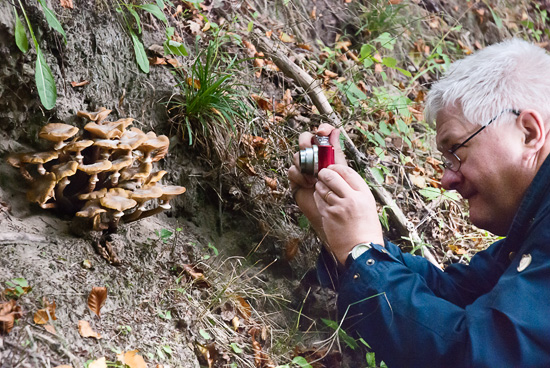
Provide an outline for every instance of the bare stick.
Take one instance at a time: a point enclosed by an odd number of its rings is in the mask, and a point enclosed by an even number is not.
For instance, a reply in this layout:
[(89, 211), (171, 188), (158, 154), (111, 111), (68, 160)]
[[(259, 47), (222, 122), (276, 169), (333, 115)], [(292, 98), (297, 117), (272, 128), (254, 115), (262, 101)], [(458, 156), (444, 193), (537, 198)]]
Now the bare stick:
[[(338, 128), (343, 126), (341, 119), (333, 110), (324, 93), (319, 80), (315, 80), (305, 71), (289, 59), (281, 49), (282, 45), (277, 45), (258, 32), (253, 33), (253, 41), (256, 47), (272, 60), (283, 73), (296, 81), (305, 91), (319, 111), (331, 124)], [(350, 153), (355, 164), (364, 169), (367, 180), (370, 184), (375, 196), (383, 205), (389, 209), (390, 217), (396, 225), (397, 229), (402, 236), (409, 239), (414, 244), (420, 244), (424, 257), (439, 268), (440, 266), (436, 258), (422, 242), (413, 224), (407, 219), (390, 194), (375, 177), (365, 155), (358, 150), (343, 128), (340, 133), (343, 135), (346, 149)]]

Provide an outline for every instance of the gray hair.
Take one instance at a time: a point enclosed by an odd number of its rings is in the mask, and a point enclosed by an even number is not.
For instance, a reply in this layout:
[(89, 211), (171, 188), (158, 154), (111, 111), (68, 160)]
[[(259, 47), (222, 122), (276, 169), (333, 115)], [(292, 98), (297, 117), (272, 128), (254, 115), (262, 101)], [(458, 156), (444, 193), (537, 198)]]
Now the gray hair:
[(482, 125), (505, 109), (511, 109), (522, 110), (530, 108), (535, 109), (545, 118), (549, 116), (550, 108), (550, 56), (541, 48), (528, 42), (518, 39), (512, 39), (489, 46), (461, 60), (454, 62), (441, 80), (433, 84), (427, 98), (425, 112), (426, 122), (433, 124), (439, 111), (452, 106), (460, 106), (465, 117), (470, 123)]

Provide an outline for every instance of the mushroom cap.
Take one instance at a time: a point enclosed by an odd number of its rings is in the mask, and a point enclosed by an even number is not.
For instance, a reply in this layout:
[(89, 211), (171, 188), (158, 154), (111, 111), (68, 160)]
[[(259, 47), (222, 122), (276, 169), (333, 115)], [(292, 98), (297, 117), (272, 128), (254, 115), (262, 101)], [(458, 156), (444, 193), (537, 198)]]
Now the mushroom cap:
[(88, 200), (80, 211), (76, 213), (77, 218), (78, 217), (82, 217), (91, 218), (101, 213), (107, 212), (108, 211), (101, 207), (99, 199), (91, 199), (93, 200)]
[(90, 112), (79, 111), (77, 112), (77, 116), (85, 118), (89, 120), (98, 122), (98, 123), (105, 119), (110, 113), (113, 110), (109, 110), (104, 107), (100, 107), (99, 111), (88, 113)]
[(97, 146), (103, 149), (117, 149), (120, 143), (120, 140), (116, 139), (97, 139), (92, 145)]
[(79, 164), (78, 166), (78, 170), (80, 170), (90, 175), (96, 174), (102, 172), (110, 170), (112, 166), (111, 162), (107, 160), (101, 160), (91, 164)]
[(31, 188), (27, 193), (27, 199), (31, 202), (35, 202), (41, 205), (45, 204), (48, 200), (54, 196), (54, 190), (56, 183), (56, 178), (55, 174), (51, 173), (47, 173), (34, 182)]
[(160, 186), (163, 192), (163, 195), (159, 198), (162, 200), (169, 200), (175, 196), (183, 194), (186, 190), (186, 188), (181, 186), (169, 185), (162, 185), (164, 186)]
[(112, 165), (111, 170), (114, 171), (118, 171), (122, 169), (132, 165), (134, 160), (131, 158), (126, 156), (122, 156), (116, 159), (117, 160), (112, 161)]
[(89, 132), (96, 137), (105, 139), (118, 138), (123, 134), (123, 130), (119, 129), (119, 126), (115, 126), (101, 125), (95, 122), (90, 122), (84, 126), (84, 129)]
[(50, 123), (41, 128), (39, 135), (40, 138), (55, 142), (60, 142), (65, 140), (75, 135), (79, 130), (77, 127), (70, 125), (62, 123)]
[(131, 198), (137, 200), (138, 202), (141, 201), (147, 201), (147, 200), (161, 197), (163, 193), (163, 191), (160, 187), (151, 185), (152, 186), (147, 186), (137, 189), (133, 190), (130, 195)]
[(123, 181), (147, 178), (150, 174), (152, 169), (152, 163), (143, 163), (136, 167), (128, 167), (121, 171), (121, 175), (120, 180)]
[(140, 150), (145, 152), (149, 152), (155, 150), (161, 149), (169, 146), (169, 139), (166, 135), (163, 135), (152, 138), (150, 138), (141, 144), (138, 148)]
[(101, 190), (89, 192), (89, 193), (80, 194), (78, 197), (80, 200), (89, 200), (98, 199), (105, 196), (107, 192), (107, 190), (106, 188), (102, 188)]
[(128, 126), (133, 124), (133, 118), (124, 118), (113, 122), (104, 122), (100, 125), (104, 125), (112, 127), (116, 127), (123, 131), (128, 127)]
[(78, 152), (94, 144), (94, 140), (79, 140), (81, 141), (77, 141), (69, 143), (63, 148), (66, 151), (74, 152)]
[(129, 130), (126, 130), (120, 138), (120, 144), (119, 148), (128, 150), (129, 149), (134, 150), (148, 139), (145, 133), (144, 133), (138, 128), (133, 127)]
[(42, 164), (58, 158), (58, 152), (54, 151), (46, 151), (44, 152), (37, 152), (25, 153), (21, 154), (21, 162), (25, 163), (38, 164)]
[(116, 210), (120, 212), (135, 207), (138, 203), (133, 199), (129, 198), (130, 192), (127, 191), (121, 188), (111, 188), (105, 196), (99, 199), (101, 204), (103, 207)]
[(6, 160), (10, 165), (16, 168), (20, 168), (21, 164), (23, 163), (22, 160), (22, 155), (25, 153), (13, 153), (9, 155), (8, 156)]
[(78, 162), (74, 161), (69, 161), (64, 163), (52, 166), (51, 171), (55, 176), (57, 181), (60, 181), (62, 178), (74, 175), (76, 173), (78, 166)]
[(155, 183), (161, 180), (163, 176), (168, 172), (164, 170), (160, 170), (160, 171), (153, 173), (151, 173), (147, 179), (144, 182), (145, 185)]

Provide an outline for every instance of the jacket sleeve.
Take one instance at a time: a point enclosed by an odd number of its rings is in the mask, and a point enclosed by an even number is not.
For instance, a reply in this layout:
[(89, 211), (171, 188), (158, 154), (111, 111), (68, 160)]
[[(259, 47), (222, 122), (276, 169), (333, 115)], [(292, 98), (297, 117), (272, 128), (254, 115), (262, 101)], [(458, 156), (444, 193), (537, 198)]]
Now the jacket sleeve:
[[(378, 356), (392, 368), (421, 367), (441, 368), (494, 367), (539, 367), (548, 366), (550, 358), (548, 350), (550, 336), (544, 332), (550, 328), (550, 322), (534, 321), (532, 317), (536, 314), (532, 307), (540, 308), (542, 303), (513, 296), (521, 293), (518, 283), (522, 282), (515, 273), (508, 281), (517, 288), (517, 292), (506, 292), (499, 298), (494, 290), (479, 297), (469, 305), (463, 307), (443, 298), (434, 291), (437, 285), (446, 285), (445, 288), (459, 290), (458, 286), (448, 287), (446, 278), (432, 270), (426, 271), (426, 265), (420, 265), (406, 255), (395, 257), (392, 252), (378, 245), (363, 254), (351, 264), (347, 271), (341, 275), (338, 302), (339, 315), (347, 332), (356, 334), (370, 344)], [(547, 274), (534, 268), (520, 277), (527, 277), (525, 284), (533, 288), (533, 278), (546, 282)], [(472, 283), (471, 277), (460, 274), (463, 280)], [(500, 279), (496, 287), (509, 278)], [(478, 272), (475, 264), (472, 259), (474, 273)]]
[(412, 272), (417, 274), (424, 279), (426, 285), (435, 295), (461, 307), (471, 304), (478, 297), (486, 293), (493, 287), (504, 270), (506, 263), (499, 259), (498, 253), (502, 240), (491, 245), (487, 250), (477, 253), (472, 259), (469, 265), (459, 264), (453, 264), (446, 267), (445, 272), (435, 266), (426, 259), (421, 257), (402, 252), (396, 245), (386, 241), (385, 248), (396, 260)]

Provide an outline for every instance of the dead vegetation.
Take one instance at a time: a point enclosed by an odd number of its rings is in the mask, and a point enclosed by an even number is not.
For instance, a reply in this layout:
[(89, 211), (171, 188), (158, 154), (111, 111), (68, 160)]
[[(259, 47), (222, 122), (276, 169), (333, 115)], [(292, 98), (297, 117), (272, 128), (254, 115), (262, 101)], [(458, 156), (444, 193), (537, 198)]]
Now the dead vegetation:
[[(431, 1), (314, 1), (278, 0), (271, 2), (162, 2), (169, 25), (174, 27), (173, 40), (197, 45), (195, 56), (151, 55), (151, 67), (177, 72), (178, 82), (168, 103), (170, 136), (180, 141), (177, 147), (206, 168), (202, 188), (215, 193), (221, 232), (230, 232), (231, 220), (223, 215), (247, 216), (261, 233), (258, 241), (237, 256), (230, 256), (222, 237), (194, 234), (196, 227), (191, 223), (159, 216), (122, 227), (109, 246), (124, 245), (121, 268), (114, 271), (96, 258), (85, 242), (58, 233), (63, 220), (47, 218), (48, 239), (24, 229), (31, 223), (0, 201), (0, 217), (5, 227), (0, 242), (6, 255), (0, 264), (8, 270), (0, 274), (5, 287), (0, 306), (0, 331), (7, 335), (0, 340), (0, 361), (15, 366), (54, 366), (69, 362), (74, 366), (144, 366), (145, 362), (159, 366), (196, 367), (346, 367), (360, 359), (363, 366), (374, 367), (380, 364), (366, 347), (346, 335), (334, 320), (333, 295), (320, 290), (307, 272), (317, 255), (318, 243), (290, 196), (286, 173), (300, 133), (327, 121), (341, 127), (350, 163), (358, 168), (375, 191), (385, 192), (391, 200), (380, 204), (379, 213), (389, 238), (415, 254), (430, 254), (433, 262), (443, 267), (449, 262), (465, 262), (495, 238), (472, 227), (457, 194), (440, 189), (441, 167), (432, 143), (434, 129), (423, 118), (423, 100), (430, 83), (446, 70), (450, 62), (501, 38), (515, 35), (543, 43), (549, 39), (544, 26), (547, 19), (546, 7), (529, 3), (472, 1), (446, 5)], [(128, 223), (146, 216), (147, 210), (138, 206), (146, 200), (137, 185), (131, 197), (134, 210), (120, 218)], [(90, 289), (109, 286), (100, 318), (100, 301), (93, 299), (94, 316), (87, 309)], [(140, 152), (134, 172), (121, 173), (120, 182), (133, 181), (154, 150), (144, 151)], [(23, 176), (34, 181), (42, 167), (52, 171), (52, 164), (37, 158), (29, 172), (19, 163)], [(94, 185), (85, 179), (88, 193), (117, 184), (113, 175)], [(143, 184), (157, 181), (150, 168), (138, 181)], [(154, 29), (159, 23), (152, 17), (143, 23)], [(60, 257), (61, 249), (72, 243), (71, 251)], [(54, 173), (57, 187), (46, 188), (49, 195), (61, 186)], [(48, 207), (51, 197), (36, 202)], [(40, 289), (67, 291), (43, 294)], [(48, 282), (48, 267), (56, 272)], [(43, 256), (48, 244), (54, 253)], [(246, 228), (231, 229), (241, 236)], [(57, 331), (41, 328), (43, 322)], [(108, 136), (92, 140), (116, 140)], [(19, 266), (7, 268), (9, 262), (16, 262)], [(90, 203), (85, 212), (95, 213)], [(123, 212), (102, 206), (104, 211)]]

